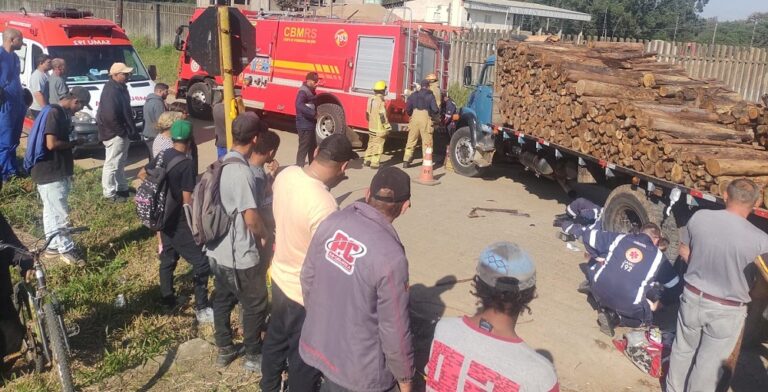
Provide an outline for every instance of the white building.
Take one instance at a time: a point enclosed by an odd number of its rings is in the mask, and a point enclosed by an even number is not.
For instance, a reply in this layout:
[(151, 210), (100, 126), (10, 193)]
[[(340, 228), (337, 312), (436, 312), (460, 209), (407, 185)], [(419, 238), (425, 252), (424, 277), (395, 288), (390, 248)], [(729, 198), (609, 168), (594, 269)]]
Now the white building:
[[(524, 16), (554, 19), (562, 19), (582, 21), (590, 21), (591, 15), (569, 10), (529, 2), (502, 0), (362, 0), (369, 2), (379, 2), (387, 8), (404, 6), (408, 8), (412, 14), (413, 20), (434, 23), (441, 23), (456, 27), (473, 27), (499, 29), (518, 27)], [(397, 13), (405, 19), (411, 19), (407, 11), (398, 10)]]

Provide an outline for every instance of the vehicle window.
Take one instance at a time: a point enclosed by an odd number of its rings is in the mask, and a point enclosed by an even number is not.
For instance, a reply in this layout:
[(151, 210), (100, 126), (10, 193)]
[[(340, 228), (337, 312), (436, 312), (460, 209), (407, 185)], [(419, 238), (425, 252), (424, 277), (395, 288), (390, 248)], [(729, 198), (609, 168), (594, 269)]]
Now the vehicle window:
[(376, 81), (383, 80), (389, 82), (393, 63), (394, 39), (389, 37), (359, 37), (358, 41), (357, 58), (354, 79), (353, 90), (363, 92), (372, 92), (372, 87)]
[(15, 52), (19, 58), (20, 60), (20, 69), (22, 74), (24, 74), (26, 69), (25, 67), (28, 49), (28, 45), (27, 44), (23, 44), (21, 48)]
[(123, 46), (80, 46), (50, 47), (49, 52), (52, 57), (64, 58), (67, 65), (67, 84), (106, 82), (109, 78), (109, 69), (115, 62), (121, 62), (135, 69), (129, 81), (143, 81), (150, 80), (147, 71), (133, 47), (127, 45)]
[(493, 86), (495, 79), (496, 74), (494, 65), (489, 65), (484, 67), (480, 82), (480, 85)]
[(42, 48), (38, 45), (34, 44), (32, 44), (32, 50), (31, 54), (30, 61), (32, 65), (31, 69), (34, 70), (37, 66), (36, 62), (39, 55), (43, 54)]
[(435, 72), (436, 53), (435, 49), (430, 48), (419, 45), (417, 52), (417, 59), (416, 69), (414, 77), (414, 82), (418, 82), (426, 78), (426, 76), (430, 74)]

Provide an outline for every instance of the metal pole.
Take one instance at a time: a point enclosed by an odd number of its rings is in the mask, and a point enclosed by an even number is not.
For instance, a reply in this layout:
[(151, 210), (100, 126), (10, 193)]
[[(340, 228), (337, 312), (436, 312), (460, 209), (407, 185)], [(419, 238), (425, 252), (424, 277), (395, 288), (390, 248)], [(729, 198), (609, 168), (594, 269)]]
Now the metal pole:
[(755, 19), (753, 27), (753, 30), (751, 39), (750, 44), (750, 48), (753, 47), (754, 38), (756, 30), (757, 20), (758, 19)]
[(608, 9), (607, 6), (604, 14), (603, 33), (603, 39), (604, 41), (607, 36), (607, 15)]
[(154, 4), (155, 12), (155, 24), (156, 44), (156, 48), (159, 48), (161, 45), (161, 24), (160, 9), (161, 5), (160, 3), (156, 3)]
[(712, 45), (716, 44), (715, 43), (715, 40), (718, 26), (718, 22), (716, 17), (715, 20), (716, 23), (715, 26), (713, 33), (712, 41)]
[(221, 68), (223, 79), (223, 96), (225, 119), (227, 148), (231, 150), (233, 141), (232, 134), (232, 124), (233, 118), (232, 113), (235, 109), (233, 70), (232, 62), (231, 41), (229, 10), (228, 6), (217, 6), (219, 21), (218, 25), (219, 29), (219, 46), (221, 55), (220, 60)]

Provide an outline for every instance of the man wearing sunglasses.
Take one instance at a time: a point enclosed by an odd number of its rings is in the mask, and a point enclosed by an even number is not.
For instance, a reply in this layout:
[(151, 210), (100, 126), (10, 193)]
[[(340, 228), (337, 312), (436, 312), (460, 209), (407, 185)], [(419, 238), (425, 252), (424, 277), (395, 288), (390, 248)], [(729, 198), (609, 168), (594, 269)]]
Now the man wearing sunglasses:
[(127, 87), (133, 68), (127, 66), (123, 63), (114, 63), (110, 69), (110, 80), (105, 84), (97, 110), (96, 116), (99, 138), (105, 146), (106, 150), (102, 174), (103, 197), (114, 202), (125, 202), (128, 197), (128, 182), (125, 176), (125, 168), (131, 137), (138, 135), (130, 104), (130, 97)]

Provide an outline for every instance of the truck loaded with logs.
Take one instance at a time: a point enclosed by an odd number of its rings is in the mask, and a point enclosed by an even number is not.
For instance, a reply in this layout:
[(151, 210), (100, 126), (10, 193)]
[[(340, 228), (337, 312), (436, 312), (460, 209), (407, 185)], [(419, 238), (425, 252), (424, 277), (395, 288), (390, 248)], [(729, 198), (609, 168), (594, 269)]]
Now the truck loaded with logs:
[[(514, 158), (539, 177), (552, 178), (568, 192), (575, 182), (603, 185), (610, 191), (604, 206), (603, 228), (625, 233), (648, 222), (658, 223), (671, 243), (667, 253), (673, 261), (677, 255), (678, 231), (699, 208), (724, 208), (723, 195), (729, 181), (745, 176), (764, 188), (768, 183), (768, 111), (764, 105), (747, 102), (719, 81), (691, 79), (680, 65), (658, 62), (654, 53), (647, 53), (641, 43), (593, 43), (586, 46), (553, 42), (551, 38), (537, 42), (502, 40), (497, 43), (496, 54), (480, 65), (479, 80), (474, 85), (472, 64), (464, 67), (464, 85), (473, 87), (467, 106), (461, 109), (456, 129), (451, 138), (449, 153), (455, 172), (468, 176), (478, 175), (494, 162)], [(768, 192), (764, 192), (765, 201), (749, 219), (759, 227), (768, 230)]]

